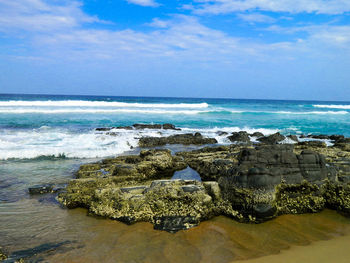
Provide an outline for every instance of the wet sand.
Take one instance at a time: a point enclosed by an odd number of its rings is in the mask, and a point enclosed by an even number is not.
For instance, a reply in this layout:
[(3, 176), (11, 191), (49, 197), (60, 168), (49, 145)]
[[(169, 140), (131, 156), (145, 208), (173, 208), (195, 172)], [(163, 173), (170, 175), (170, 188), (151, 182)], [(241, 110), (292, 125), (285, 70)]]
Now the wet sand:
[(345, 236), (337, 237), (333, 239), (325, 241), (319, 241), (315, 242), (310, 245), (306, 246), (294, 246), (287, 250), (284, 250), (280, 253), (276, 255), (271, 255), (249, 260), (245, 260), (233, 261), (236, 263), (293, 263), (297, 262), (302, 263), (302, 262), (313, 263), (330, 263), (334, 262), (341, 263), (346, 263), (350, 262), (350, 234)]
[[(48, 262), (172, 262), (208, 262), (216, 263), (243, 262), (335, 262), (328, 258), (336, 258), (338, 263), (343, 258), (346, 251), (344, 243), (349, 244), (350, 236), (340, 237), (350, 233), (350, 220), (345, 218), (333, 211), (326, 210), (318, 214), (294, 215), (286, 215), (265, 223), (257, 225), (249, 224), (241, 224), (223, 216), (201, 223), (199, 227), (173, 234), (161, 231), (155, 231), (150, 223), (139, 223), (129, 226), (116, 221), (92, 218), (81, 214), (83, 209), (73, 211), (75, 220), (79, 220), (79, 230), (75, 227), (77, 242), (73, 247), (44, 256)], [(339, 252), (335, 252), (333, 248), (337, 248)], [(246, 259), (257, 258), (252, 261)], [(322, 253), (329, 255), (327, 258)], [(317, 256), (313, 261), (312, 256)]]

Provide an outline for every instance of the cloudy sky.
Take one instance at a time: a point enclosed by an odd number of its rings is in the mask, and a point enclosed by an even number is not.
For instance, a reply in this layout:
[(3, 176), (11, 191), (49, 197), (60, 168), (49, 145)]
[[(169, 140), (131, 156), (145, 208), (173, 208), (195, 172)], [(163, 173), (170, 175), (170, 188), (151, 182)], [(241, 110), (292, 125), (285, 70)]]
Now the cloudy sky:
[(69, 94), (199, 97), (334, 100), (350, 100), (350, 0), (171, 0), (91, 0), (79, 1), (57, 0), (0, 0), (0, 93)]

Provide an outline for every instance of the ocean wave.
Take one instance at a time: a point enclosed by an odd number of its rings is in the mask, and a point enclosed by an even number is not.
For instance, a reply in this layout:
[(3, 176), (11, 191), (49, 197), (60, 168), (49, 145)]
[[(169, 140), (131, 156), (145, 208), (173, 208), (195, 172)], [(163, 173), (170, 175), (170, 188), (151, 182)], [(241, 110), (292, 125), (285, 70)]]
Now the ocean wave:
[(282, 111), (278, 111), (276, 112), (272, 112), (270, 113), (285, 114), (290, 114), (303, 115), (316, 114), (325, 115), (329, 114), (340, 115), (348, 114), (350, 112), (344, 111), (316, 111), (304, 112), (300, 112)]
[(261, 111), (241, 110), (235, 110), (222, 109), (218, 110), (202, 111), (198, 113), (219, 114), (292, 114), (299, 115), (318, 114), (324, 115), (329, 114), (338, 114), (340, 115), (347, 114), (350, 112), (344, 111), (306, 111), (302, 112), (292, 111)]
[(0, 160), (17, 159), (34, 159), (41, 160), (41, 158), (57, 159), (58, 158), (103, 158), (124, 153), (134, 148), (137, 148), (139, 139), (144, 136), (159, 137), (164, 136), (168, 136), (176, 134), (200, 132), (203, 136), (216, 138), (219, 144), (229, 144), (230, 142), (225, 135), (220, 134), (219, 131), (230, 133), (244, 130), (249, 133), (253, 133), (259, 131), (266, 135), (274, 133), (278, 131), (277, 129), (251, 128), (247, 127), (241, 128), (237, 127), (211, 128), (204, 128), (200, 129), (190, 128), (184, 128), (180, 131), (172, 130), (161, 130), (161, 135), (157, 129), (135, 130), (130, 130), (116, 129), (106, 132), (101, 132), (93, 130), (78, 133), (69, 131), (68, 129), (50, 127), (46, 126), (41, 128), (29, 130), (18, 130), (4, 129), (0, 131)]
[(53, 114), (86, 113), (96, 114), (111, 113), (109, 114), (118, 113), (128, 113), (149, 114), (181, 114), (190, 115), (209, 112), (208, 111), (188, 110), (156, 110), (134, 109), (36, 109), (32, 108), (24, 109), (5, 109), (0, 109), (0, 113), (15, 114)]
[(326, 108), (341, 109), (350, 109), (350, 105), (313, 105), (313, 107), (320, 108)]
[(46, 107), (119, 107), (124, 108), (122, 107), (133, 108), (195, 108), (193, 109), (200, 108), (208, 108), (209, 105), (206, 103), (180, 103), (176, 104), (158, 103), (136, 103), (118, 102), (96, 101), (72, 100), (54, 101), (50, 100), (46, 101), (28, 101), (12, 100), (10, 101), (0, 101), (0, 106), (10, 107), (9, 106), (41, 107), (45, 106)]

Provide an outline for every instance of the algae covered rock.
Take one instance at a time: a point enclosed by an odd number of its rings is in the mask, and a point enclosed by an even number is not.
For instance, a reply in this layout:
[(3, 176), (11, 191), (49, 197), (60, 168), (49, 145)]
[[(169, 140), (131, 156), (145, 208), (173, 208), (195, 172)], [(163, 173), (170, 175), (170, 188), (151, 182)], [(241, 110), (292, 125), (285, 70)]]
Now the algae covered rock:
[(7, 258), (7, 256), (2, 250), (0, 246), (0, 261), (6, 260)]
[(163, 178), (170, 178), (175, 171), (184, 169), (188, 166), (177, 156), (172, 156), (169, 150), (150, 150), (148, 151), (142, 151), (138, 156), (132, 155), (115, 157), (117, 158), (106, 159), (100, 162), (96, 163), (82, 165), (76, 174), (77, 179), (71, 180), (68, 185), (65, 192), (59, 195), (58, 198), (63, 204), (70, 208), (77, 207), (89, 207), (94, 193), (96, 189), (101, 189), (132, 185), (136, 185), (156, 179)]
[[(121, 156), (90, 164), (82, 165), (76, 175), (77, 179), (72, 180), (68, 185), (65, 192), (58, 195), (58, 200), (69, 208), (84, 207), (92, 214), (117, 220), (130, 224), (141, 221), (151, 222), (156, 229), (174, 232), (196, 226), (202, 221), (217, 215), (225, 215), (241, 222), (260, 223), (282, 214), (314, 213), (328, 207), (350, 216), (350, 152), (343, 151), (338, 147), (325, 147), (319, 144), (304, 144), (290, 145), (273, 143), (250, 146), (235, 145), (208, 147), (188, 152), (180, 152), (173, 156), (169, 150), (151, 150), (143, 151), (138, 155)], [(177, 171), (198, 173), (203, 181), (178, 179), (169, 180)], [(279, 134), (271, 138), (276, 141)]]
[(235, 169), (238, 164), (238, 155), (240, 151), (240, 147), (235, 145), (226, 146), (208, 147), (202, 149), (196, 150), (189, 152), (185, 152), (177, 153), (178, 156), (181, 156), (190, 167), (198, 172), (204, 181), (218, 181), (219, 177), (232, 175), (235, 174)]
[(141, 151), (138, 156), (133, 155), (121, 156), (115, 158), (105, 159), (101, 162), (82, 165), (77, 173), (77, 178), (100, 178), (117, 177), (114, 179), (121, 182), (130, 181), (139, 181), (151, 179), (163, 178), (170, 177), (174, 171), (186, 168), (188, 166), (178, 157), (172, 156), (169, 150), (150, 150), (146, 151)]
[(346, 216), (350, 216), (350, 184), (348, 183), (329, 183), (328, 181), (327, 186), (327, 190), (325, 193), (325, 199), (328, 207), (332, 209), (336, 210), (346, 215)]
[[(183, 229), (187, 229), (196, 225), (201, 221), (212, 217), (221, 213), (220, 209), (222, 205), (217, 205), (222, 201), (219, 195), (215, 191), (207, 191), (205, 186), (201, 183), (197, 181), (183, 180), (157, 180), (148, 185), (128, 187), (118, 187), (112, 184), (98, 185), (89, 188), (89, 192), (84, 194), (80, 193), (79, 197), (85, 195), (85, 199), (80, 198), (78, 206), (83, 206), (89, 209), (89, 213), (96, 215), (118, 220), (129, 224), (140, 221), (147, 221), (153, 223), (156, 229), (160, 229), (168, 231), (177, 231)], [(59, 198), (65, 205), (69, 204), (71, 196), (63, 196)], [(78, 196), (74, 196), (75, 203), (78, 199)], [(210, 188), (218, 189), (217, 185)], [(68, 188), (69, 192), (73, 188)], [(214, 181), (213, 184), (218, 184)], [(74, 207), (71, 205), (67, 207)]]

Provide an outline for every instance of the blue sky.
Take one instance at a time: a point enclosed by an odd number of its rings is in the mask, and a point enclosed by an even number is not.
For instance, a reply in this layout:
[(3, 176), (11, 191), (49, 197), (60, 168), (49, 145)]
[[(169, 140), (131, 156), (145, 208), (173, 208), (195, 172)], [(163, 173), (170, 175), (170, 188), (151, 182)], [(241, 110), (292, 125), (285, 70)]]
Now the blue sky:
[(102, 95), (249, 98), (284, 99), (350, 100), (350, 0), (174, 0), (95, 0), (77, 1), (55, 0), (0, 0), (0, 93), (81, 94)]

